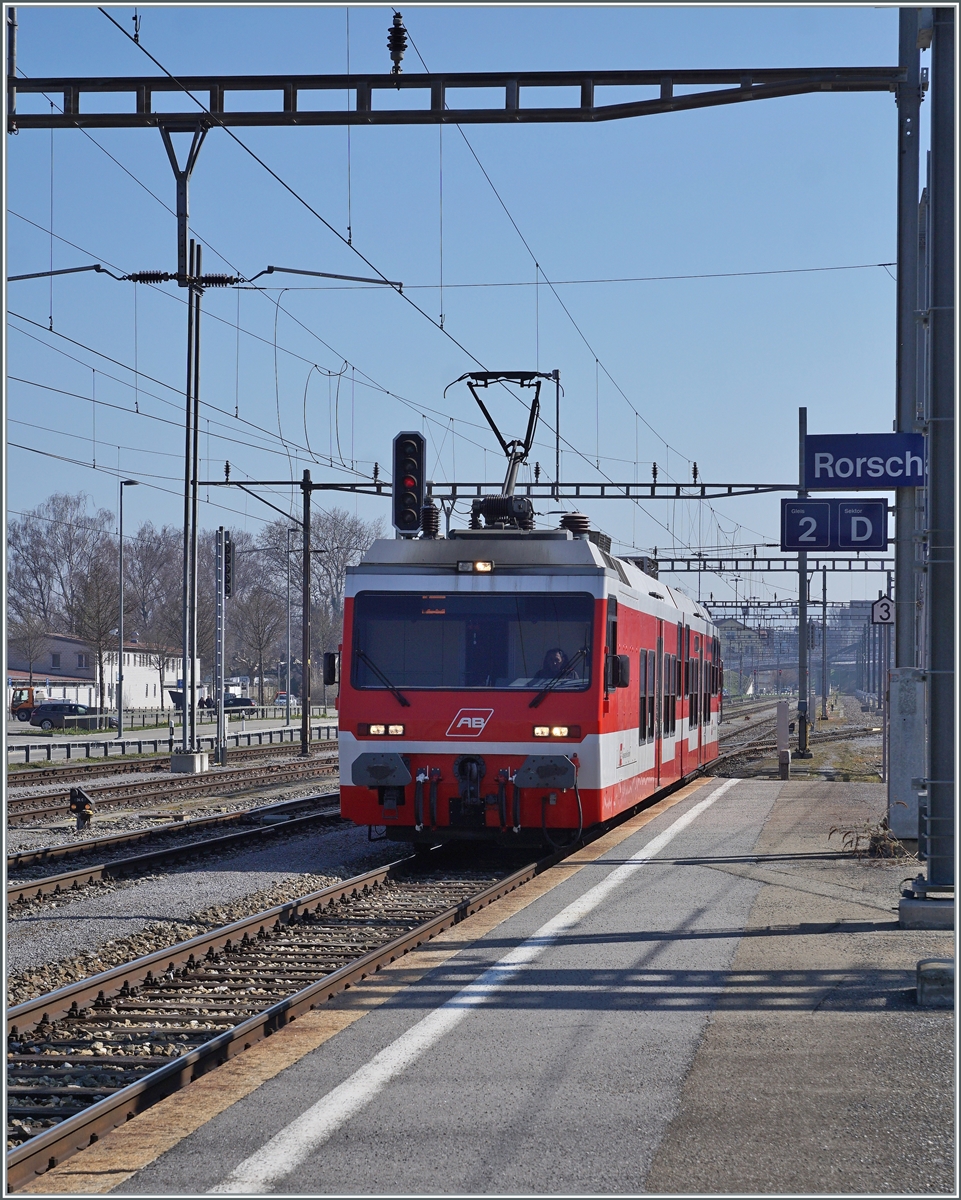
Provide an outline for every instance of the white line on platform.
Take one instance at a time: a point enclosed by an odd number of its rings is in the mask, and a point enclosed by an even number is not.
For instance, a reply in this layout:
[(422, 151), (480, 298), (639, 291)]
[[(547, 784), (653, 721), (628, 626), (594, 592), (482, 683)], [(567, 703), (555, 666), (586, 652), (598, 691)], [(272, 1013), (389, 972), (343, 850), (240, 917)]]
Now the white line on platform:
[(207, 1194), (262, 1194), (306, 1160), (308, 1156), (373, 1099), (392, 1080), (423, 1055), (471, 1011), (483, 1003), (601, 903), (647, 861), (657, 854), (739, 780), (730, 779), (676, 820), (629, 859), (543, 925), (534, 934), (380, 1052), (240, 1164)]

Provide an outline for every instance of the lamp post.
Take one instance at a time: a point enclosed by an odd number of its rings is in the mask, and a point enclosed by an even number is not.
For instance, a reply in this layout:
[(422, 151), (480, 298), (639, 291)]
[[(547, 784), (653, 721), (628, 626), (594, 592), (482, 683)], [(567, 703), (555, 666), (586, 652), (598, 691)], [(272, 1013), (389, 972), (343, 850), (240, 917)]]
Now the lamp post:
[(119, 609), (118, 632), (118, 661), (117, 684), (118, 739), (123, 738), (123, 666), (124, 644), (124, 552), (123, 529), (123, 508), (124, 488), (128, 486), (137, 486), (139, 481), (128, 479), (120, 481), (119, 498)]
[(291, 603), (290, 580), (290, 557), (291, 553), (290, 536), (296, 529), (292, 526), (288, 526), (286, 531), (287, 539), (287, 554), (286, 558), (287, 576), (286, 650), (286, 725), (290, 727), (291, 719)]

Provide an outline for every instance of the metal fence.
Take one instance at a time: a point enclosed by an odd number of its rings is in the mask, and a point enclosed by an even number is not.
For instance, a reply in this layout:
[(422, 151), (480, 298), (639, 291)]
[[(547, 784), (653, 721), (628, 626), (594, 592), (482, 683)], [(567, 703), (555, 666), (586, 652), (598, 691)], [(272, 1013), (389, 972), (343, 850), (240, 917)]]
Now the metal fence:
[[(95, 740), (72, 742), (48, 742), (36, 744), (7, 745), (8, 765), (15, 762), (53, 761), (54, 751), (64, 750), (66, 761), (73, 758), (120, 757), (131, 754), (151, 754), (172, 753), (178, 748), (180, 738), (151, 738)], [(299, 743), (301, 730), (292, 728), (240, 731), (227, 735), (227, 745), (236, 747), (245, 746)], [(337, 725), (311, 725), (311, 741), (331, 741), (337, 738)], [(199, 737), (197, 750), (215, 750), (216, 736)]]

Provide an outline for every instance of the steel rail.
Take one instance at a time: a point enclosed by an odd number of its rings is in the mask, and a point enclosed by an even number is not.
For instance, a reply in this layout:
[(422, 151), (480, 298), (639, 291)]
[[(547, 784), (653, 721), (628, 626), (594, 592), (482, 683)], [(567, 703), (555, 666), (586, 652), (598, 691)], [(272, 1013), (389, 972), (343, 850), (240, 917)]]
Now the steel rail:
[(332, 800), (340, 794), (335, 791), (315, 796), (289, 800), (218, 815), (171, 822), (159, 826), (52, 846), (22, 851), (7, 856), (6, 861), (8, 876), (19, 869), (31, 868), (59, 858), (70, 858), (100, 852), (111, 847), (129, 845), (169, 835), (218, 826), (235, 824), (326, 800)]
[(7, 904), (15, 904), (35, 900), (47, 895), (58, 895), (101, 881), (138, 873), (165, 862), (173, 862), (202, 853), (216, 853), (255, 839), (261, 839), (285, 832), (295, 831), (314, 823), (330, 823), (341, 820), (339, 809), (310, 814), (265, 826), (261, 825), (212, 838), (193, 841), (111, 861), (82, 867), (55, 875), (7, 885)]
[[(7, 1152), (7, 1180), (9, 1189), (21, 1186), (194, 1079), (280, 1029), (306, 1011), (326, 1003), (337, 994), (523, 884), (558, 859), (555, 855), (524, 867), (423, 924), (316, 981), (212, 1039)], [(155, 953), (11, 1008), (8, 1012), (8, 1035), (57, 1019), (97, 999), (110, 997), (216, 950), (257, 935), (260, 930), (290, 923), (301, 913), (326, 907), (339, 899), (365, 891), (403, 871), (410, 858), (370, 872)]]
[[(145, 756), (141, 758), (127, 759), (119, 758), (95, 763), (75, 764), (69, 762), (62, 766), (37, 768), (24, 764), (8, 764), (7, 773), (8, 788), (12, 786), (32, 787), (39, 783), (64, 780), (74, 783), (93, 776), (168, 771), (170, 766), (170, 754), (159, 756)], [(272, 743), (261, 745), (230, 748), (230, 762), (261, 757), (270, 753), (282, 754), (285, 748), (294, 749), (294, 743)], [(321, 751), (337, 747), (336, 739), (326, 739), (312, 743), (312, 750)]]
[[(170, 785), (173, 790), (189, 789), (196, 784), (202, 784), (210, 780), (224, 781), (244, 777), (251, 772), (266, 771), (274, 773), (291, 768), (303, 762), (299, 757), (292, 756), (278, 762), (265, 764), (253, 763), (244, 764), (228, 769), (214, 769), (201, 775), (165, 775), (163, 782)], [(124, 794), (135, 791), (143, 785), (143, 780), (101, 784), (90, 789), (95, 797), (106, 797), (112, 794)], [(68, 798), (69, 790), (46, 791), (33, 795), (14, 795), (9, 802), (19, 804)], [(310, 757), (309, 763), (328, 762), (336, 757), (336, 749), (330, 749)]]
[[(297, 760), (290, 763), (246, 768), (242, 771), (185, 778), (184, 782), (168, 780), (163, 787), (141, 790), (142, 785), (138, 783), (123, 785), (123, 795), (100, 794), (114, 792), (117, 788), (105, 788), (93, 793), (95, 804), (100, 808), (126, 805), (137, 806), (169, 800), (189, 799), (212, 794), (246, 791), (250, 782), (265, 787), (288, 781), (302, 779), (336, 770), (336, 754), (332, 753), (321, 759)], [(40, 819), (70, 815), (69, 805), (51, 805), (29, 808), (25, 806), (48, 798), (42, 796), (8, 800), (7, 825), (32, 823)], [(254, 771), (270, 773), (265, 779), (262, 774), (252, 775)]]

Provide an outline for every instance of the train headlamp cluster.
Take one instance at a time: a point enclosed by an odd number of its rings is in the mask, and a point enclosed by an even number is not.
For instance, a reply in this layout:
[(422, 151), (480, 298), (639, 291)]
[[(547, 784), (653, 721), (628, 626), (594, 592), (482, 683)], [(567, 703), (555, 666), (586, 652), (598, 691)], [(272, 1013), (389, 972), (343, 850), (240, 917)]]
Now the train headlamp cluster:
[(488, 574), (492, 572), (495, 564), (489, 560), (462, 560), (457, 562), (457, 569), (459, 573), (469, 573)]
[(358, 725), (358, 734), (362, 736), (403, 736), (405, 732), (405, 726), (401, 724), (371, 723), (362, 723)]
[(536, 738), (579, 738), (581, 735), (581, 730), (579, 725), (557, 725), (551, 726), (543, 725), (533, 726), (533, 736)]

